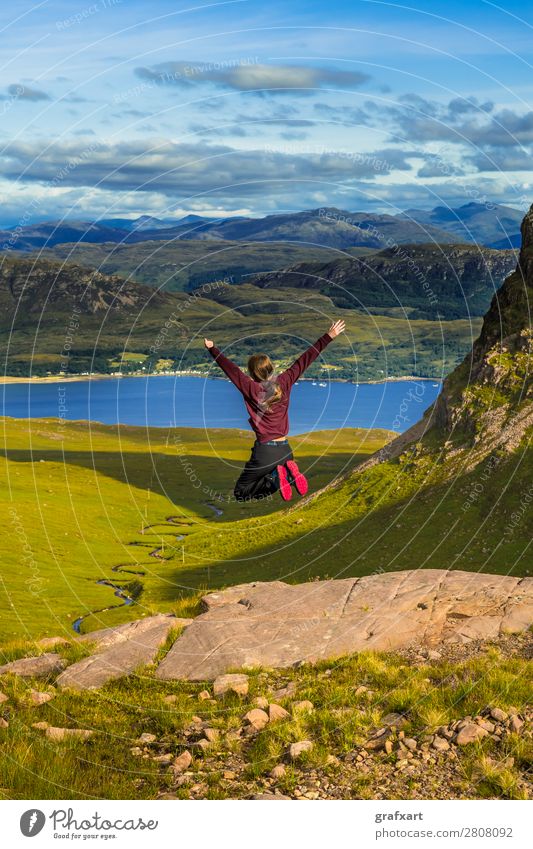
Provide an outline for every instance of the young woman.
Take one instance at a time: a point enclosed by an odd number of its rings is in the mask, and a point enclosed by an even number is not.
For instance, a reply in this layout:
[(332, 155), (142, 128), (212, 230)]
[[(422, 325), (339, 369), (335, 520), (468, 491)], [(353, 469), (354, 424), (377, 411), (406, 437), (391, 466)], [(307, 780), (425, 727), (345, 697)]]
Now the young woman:
[(249, 422), (256, 435), (256, 441), (252, 449), (250, 460), (246, 464), (235, 486), (234, 495), (238, 501), (263, 498), (279, 490), (283, 500), (291, 500), (293, 484), (300, 495), (304, 495), (309, 487), (307, 481), (294, 460), (287, 436), (289, 431), (288, 410), (292, 386), (330, 342), (345, 330), (345, 321), (339, 320), (298, 358), (285, 372), (275, 376), (273, 363), (266, 354), (257, 354), (250, 357), (248, 363), (249, 376), (220, 352), (212, 340), (204, 339), (204, 344), (218, 365), (241, 393), (250, 416)]

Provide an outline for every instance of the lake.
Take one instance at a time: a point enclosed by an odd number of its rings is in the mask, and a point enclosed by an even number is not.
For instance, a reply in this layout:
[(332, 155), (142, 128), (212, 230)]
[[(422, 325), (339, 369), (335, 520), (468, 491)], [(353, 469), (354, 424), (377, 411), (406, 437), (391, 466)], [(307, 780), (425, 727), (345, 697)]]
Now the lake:
[[(17, 418), (60, 417), (72, 420), (91, 420), (107, 424), (122, 424), (157, 427), (248, 428), (247, 417), (240, 395), (228, 381), (217, 378), (163, 376), (115, 378), (57, 383), (5, 384), (2, 393), (2, 414)], [(347, 427), (381, 428), (402, 432), (420, 419), (424, 410), (436, 399), (441, 384), (435, 381), (413, 380), (373, 384), (327, 383), (324, 387), (306, 380), (298, 382), (292, 392), (290, 416), (291, 434), (297, 434), (309, 431)]]

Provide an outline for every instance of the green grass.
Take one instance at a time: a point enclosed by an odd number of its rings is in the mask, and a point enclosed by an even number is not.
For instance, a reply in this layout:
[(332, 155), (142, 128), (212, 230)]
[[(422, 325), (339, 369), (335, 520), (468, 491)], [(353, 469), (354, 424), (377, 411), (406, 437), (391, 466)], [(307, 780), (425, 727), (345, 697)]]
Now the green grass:
[[(287, 508), (279, 498), (241, 505), (229, 499), (234, 482), (251, 446), (248, 432), (213, 429), (207, 444), (203, 431), (192, 429), (168, 430), (67, 423), (59, 428), (57, 420), (6, 421), (2, 495), (5, 520), (0, 545), (2, 564), (0, 640), (69, 633), (74, 619), (85, 614), (84, 631), (163, 610), (194, 616), (199, 597), (208, 590), (258, 579), (294, 582), (414, 568), (451, 568), (519, 575), (529, 575), (528, 545), (533, 533), (533, 519), (523, 503), (533, 475), (532, 448), (482, 461), (470, 472), (460, 466), (470, 454), (444, 462), (430, 435), (417, 451), (358, 473), (301, 509)], [(382, 446), (391, 436), (385, 432), (348, 430), (303, 435), (291, 441), (314, 492)], [(97, 580), (112, 581), (135, 598), (136, 604), (125, 607), (109, 586), (97, 585)], [(207, 504), (223, 509), (219, 517)]]
[[(278, 498), (254, 505), (226, 502), (241, 467), (249, 455), (252, 437), (243, 431), (211, 429), (209, 444), (201, 429), (166, 430), (103, 426), (95, 423), (5, 419), (1, 493), (4, 527), (0, 539), (2, 570), (0, 594), (0, 639), (34, 637), (70, 631), (72, 621), (81, 614), (120, 603), (109, 587), (96, 585), (98, 579), (112, 580), (130, 590), (143, 589), (136, 606), (116, 608), (85, 621), (84, 630), (97, 627), (103, 622), (117, 623), (156, 610), (192, 611), (199, 590), (210, 583), (210, 565), (204, 568), (203, 547), (219, 546), (246, 517), (260, 517), (275, 527), (282, 503)], [(387, 432), (347, 430), (336, 432), (326, 431), (294, 438), (292, 445), (315, 488), (323, 485), (352, 463), (378, 449), (388, 438)], [(190, 589), (179, 573), (191, 565), (185, 554), (197, 534), (200, 538), (191, 559), (200, 568)], [(225, 512), (219, 520), (205, 502), (219, 503)], [(259, 574), (252, 566), (247, 574), (251, 579)], [(159, 548), (159, 559), (149, 554)], [(232, 582), (230, 573), (221, 580)], [(124, 571), (111, 571), (118, 564)]]
[[(257, 788), (273, 766), (286, 760), (289, 743), (308, 738), (316, 745), (298, 767), (290, 767), (279, 788), (291, 793), (303, 768), (317, 768), (328, 776), (327, 755), (342, 759), (362, 745), (387, 712), (402, 710), (409, 720), (404, 733), (420, 740), (439, 724), (475, 714), (489, 706), (524, 711), (531, 694), (531, 662), (501, 656), (496, 648), (458, 664), (441, 661), (411, 668), (401, 656), (371, 653), (281, 672), (250, 670), (250, 693), (244, 700), (230, 696), (219, 702), (198, 701), (198, 695), (205, 685), (182, 682), (160, 682), (153, 678), (153, 666), (139, 671), (139, 675), (108, 684), (98, 692), (59, 691), (53, 700), (39, 707), (30, 706), (27, 695), (30, 684), (9, 677), (3, 680), (2, 689), (10, 699), (1, 706), (1, 714), (10, 721), (8, 729), (1, 729), (0, 790), (8, 798), (148, 798), (173, 787), (168, 771), (149, 758), (141, 759), (130, 752), (143, 732), (155, 734), (158, 742), (149, 751), (178, 754), (192, 744), (183, 734), (196, 714), (220, 732), (219, 740), (209, 752), (207, 760), (196, 750), (188, 781), (177, 793), (186, 799), (190, 785), (206, 780), (208, 798), (240, 797)], [(519, 776), (532, 765), (531, 739), (511, 734), (498, 748), (488, 739), (459, 753), (460, 795), (470, 798), (485, 797), (524, 798)], [(255, 696), (262, 695), (272, 701), (271, 689), (291, 680), (297, 685), (296, 695), (278, 700), (292, 714), (286, 719), (268, 726), (253, 739), (227, 741), (225, 733), (239, 727)], [(50, 743), (32, 724), (39, 721), (62, 727), (91, 729), (95, 732), (90, 740)], [(376, 793), (379, 779), (361, 776), (352, 783), (351, 796), (364, 797)], [(229, 787), (222, 776), (229, 761), (238, 762), (239, 779)], [(315, 707), (311, 713), (293, 711), (294, 701), (308, 698)], [(375, 763), (394, 762), (396, 756), (378, 755)], [(423, 782), (438, 770), (428, 767), (429, 772), (418, 777)], [(363, 683), (369, 691), (357, 696), (356, 689)], [(334, 767), (329, 779), (339, 777), (339, 767)], [(169, 694), (176, 698), (172, 705), (164, 700)]]

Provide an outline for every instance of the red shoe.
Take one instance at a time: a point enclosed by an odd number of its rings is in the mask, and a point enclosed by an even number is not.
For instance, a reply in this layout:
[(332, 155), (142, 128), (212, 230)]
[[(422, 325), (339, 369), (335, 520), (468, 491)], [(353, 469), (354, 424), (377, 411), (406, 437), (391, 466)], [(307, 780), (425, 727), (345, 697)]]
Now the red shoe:
[(287, 477), (287, 469), (282, 465), (277, 465), (277, 471), (279, 479), (279, 486), (281, 497), (286, 501), (291, 500), (292, 496), (292, 489)]
[(297, 463), (293, 460), (289, 460), (285, 464), (287, 468), (298, 493), (303, 497), (308, 491), (308, 482), (306, 478), (299, 470)]

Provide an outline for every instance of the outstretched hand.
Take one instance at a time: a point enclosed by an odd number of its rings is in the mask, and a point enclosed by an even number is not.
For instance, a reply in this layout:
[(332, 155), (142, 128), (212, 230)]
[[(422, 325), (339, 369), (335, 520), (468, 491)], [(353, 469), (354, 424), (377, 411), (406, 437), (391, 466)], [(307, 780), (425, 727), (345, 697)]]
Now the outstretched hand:
[(333, 339), (337, 337), (340, 333), (344, 332), (345, 328), (345, 320), (336, 320), (331, 326), (328, 331), (328, 335)]
[(204, 345), (206, 349), (211, 349), (213, 346), (214, 348), (214, 343), (212, 340), (205, 338), (204, 339)]

